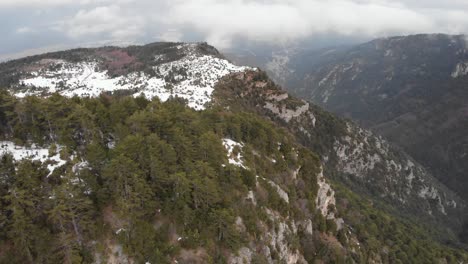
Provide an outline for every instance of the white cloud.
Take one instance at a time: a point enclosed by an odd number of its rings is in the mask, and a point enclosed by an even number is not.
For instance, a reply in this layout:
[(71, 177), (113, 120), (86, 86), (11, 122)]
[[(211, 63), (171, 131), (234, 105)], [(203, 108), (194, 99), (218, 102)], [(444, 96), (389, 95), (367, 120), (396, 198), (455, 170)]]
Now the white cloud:
[[(13, 10), (7, 14), (12, 18), (8, 32), (15, 32), (18, 39), (8, 39), (10, 47), (15, 47), (15, 41), (24, 41), (25, 33), (37, 31), (35, 38), (49, 38), (53, 33), (56, 40), (62, 40), (67, 38), (74, 43), (95, 42), (104, 40), (146, 42), (156, 39), (168, 41), (205, 40), (220, 48), (228, 47), (239, 40), (251, 40), (285, 44), (289, 41), (312, 39), (317, 35), (324, 36), (328, 34), (370, 39), (377, 37), (418, 33), (447, 33), (451, 34), (468, 33), (468, 0), (295, 0), (0, 0), (0, 10)], [(26, 19), (17, 18), (14, 14), (21, 13)], [(52, 41), (42, 41), (47, 45), (58, 44)], [(41, 16), (40, 10), (45, 10)], [(23, 38), (19, 38), (22, 32)]]
[(16, 33), (19, 34), (25, 34), (37, 32), (35, 30), (29, 27), (24, 26), (26, 27), (21, 27), (16, 29)]
[(137, 15), (128, 14), (120, 7), (116, 5), (99, 7), (89, 10), (81, 10), (73, 17), (60, 22), (52, 28), (65, 32), (70, 37), (76, 39), (92, 36), (108, 37), (119, 40), (136, 38), (142, 35), (145, 24), (145, 20)]
[(69, 4), (73, 2), (72, 0), (1, 0), (0, 3), (0, 7), (9, 7), (30, 6), (37, 6), (44, 5), (42, 6), (55, 5), (64, 5)]
[[(403, 34), (434, 31), (439, 29), (435, 19), (429, 16), (421, 10), (415, 10), (405, 7), (404, 3), (381, 1), (333, 0), (322, 1), (316, 0), (275, 0), (271, 1), (219, 0), (173, 0), (171, 8), (166, 17), (168, 24), (189, 25), (206, 34), (209, 42), (223, 46), (229, 45), (238, 35), (251, 39), (269, 41), (284, 41), (313, 36), (314, 34), (331, 32), (346, 35), (359, 35), (376, 36), (390, 34)], [(465, 29), (468, 24), (464, 23)]]
[(158, 39), (156, 40), (171, 42), (181, 42), (183, 38), (183, 33), (176, 29), (168, 29), (167, 31), (163, 32), (155, 38)]
[(23, 7), (34, 7), (55, 6), (63, 6), (73, 4), (84, 4), (90, 0), (0, 0), (0, 7), (8, 8)]
[(135, 0), (0, 0), (0, 7), (8, 8), (25, 7), (43, 7), (50, 6), (48, 7), (54, 6), (56, 7), (60, 6), (75, 5), (91, 5), (114, 4), (120, 4), (133, 2)]

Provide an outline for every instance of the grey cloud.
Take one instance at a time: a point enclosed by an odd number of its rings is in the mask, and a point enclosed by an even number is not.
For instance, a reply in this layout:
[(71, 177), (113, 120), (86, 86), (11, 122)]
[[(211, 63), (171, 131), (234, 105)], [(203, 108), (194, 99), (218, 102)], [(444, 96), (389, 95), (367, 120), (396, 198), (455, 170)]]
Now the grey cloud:
[[(27, 40), (34, 40), (27, 48), (39, 48), (36, 43), (51, 45), (68, 44), (77, 46), (86, 43), (119, 42), (119, 41), (143, 43), (158, 40), (178, 41), (195, 40), (205, 40), (221, 48), (232, 46), (240, 40), (282, 44), (313, 39), (317, 36), (336, 35), (353, 38), (370, 38), (393, 35), (420, 33), (445, 33), (456, 34), (468, 32), (468, 0), (393, 0), (234, 0), (70, 0), (0, 0), (0, 8), (9, 14), (9, 20), (5, 24), (8, 31), (6, 43), (0, 48), (0, 53), (15, 52), (16, 43)], [(23, 15), (24, 19), (18, 19), (18, 14)]]
[(294, 40), (328, 32), (346, 35), (359, 35), (373, 37), (397, 34), (407, 34), (423, 32), (428, 33), (438, 32), (459, 33), (465, 32), (468, 27), (468, 23), (463, 16), (467, 14), (467, 10), (431, 9), (413, 7), (403, 1), (371, 1), (335, 0), (322, 1), (316, 0), (280, 0), (265, 2), (266, 1), (216, 0), (175, 0), (167, 18), (170, 22), (181, 25), (190, 25), (199, 31), (204, 32), (208, 40), (221, 46), (228, 45), (238, 36), (243, 36), (251, 39), (268, 41), (289, 40)]
[(134, 0), (0, 0), (0, 7), (5, 8), (10, 8), (27, 7), (29, 8), (34, 7), (38, 8), (45, 7), (57, 7), (73, 5), (73, 6), (82, 5), (92, 5), (105, 4), (109, 4), (128, 3)]
[(119, 40), (124, 39), (137, 38), (142, 34), (145, 23), (145, 19), (135, 14), (127, 13), (120, 7), (116, 5), (98, 7), (88, 10), (80, 10), (77, 14), (72, 17), (59, 22), (52, 28), (63, 32), (73, 39), (78, 39), (82, 37), (97, 35), (102, 37), (104, 36)]

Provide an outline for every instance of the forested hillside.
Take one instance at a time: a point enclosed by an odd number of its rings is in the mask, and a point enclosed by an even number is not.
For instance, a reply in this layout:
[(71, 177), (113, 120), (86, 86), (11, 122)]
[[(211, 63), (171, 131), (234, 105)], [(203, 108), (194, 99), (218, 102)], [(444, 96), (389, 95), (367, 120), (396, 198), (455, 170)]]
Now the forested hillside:
[(435, 179), (428, 170), (419, 164), (405, 152), (391, 144), (381, 137), (359, 127), (352, 123), (327, 112), (303, 100), (291, 96), (270, 80), (263, 71), (248, 71), (234, 74), (225, 78), (217, 85), (214, 93), (215, 103), (237, 111), (251, 111), (273, 121), (278, 125), (286, 129), (296, 137), (299, 142), (319, 155), (327, 176), (344, 184), (357, 193), (369, 197), (375, 201), (382, 201), (384, 206), (394, 208), (393, 213), (419, 218), (419, 221), (430, 222), (435, 227), (445, 229), (442, 233), (444, 237), (448, 238), (460, 232), (464, 215), (465, 203), (449, 189)]
[(453, 263), (467, 260), (466, 250), (456, 237), (461, 229), (465, 203), (410, 156), (381, 138), (310, 103), (288, 95), (261, 70), (233, 65), (207, 43), (156, 43), (143, 46), (79, 49), (35, 56), (0, 64), (0, 82), (6, 86), (0, 93), (0, 230), (0, 263), (7, 263), (345, 263)]
[[(54, 95), (48, 98), (28, 97), (19, 100), (2, 91), (0, 96), (2, 147), (0, 174), (0, 227), (0, 263), (170, 263), (241, 263), (245, 261), (253, 263), (313, 263), (317, 260), (340, 263), (367, 263), (372, 262), (393, 263), (453, 261), (466, 259), (465, 253), (441, 245), (433, 240), (430, 233), (413, 223), (398, 219), (373, 207), (371, 202), (352, 193), (340, 184), (336, 184), (336, 206), (331, 202), (325, 210), (316, 195), (327, 185), (321, 175), (321, 166), (317, 155), (298, 145), (291, 134), (254, 114), (232, 111), (216, 107), (203, 111), (196, 111), (187, 107), (183, 101), (176, 99), (163, 103), (156, 99), (102, 96), (92, 99)], [(49, 158), (59, 155), (61, 162), (45, 157), (40, 160), (34, 159), (38, 149), (47, 149)], [(17, 151), (29, 150), (30, 158), (19, 160)], [(327, 196), (335, 198), (334, 190), (328, 187)]]

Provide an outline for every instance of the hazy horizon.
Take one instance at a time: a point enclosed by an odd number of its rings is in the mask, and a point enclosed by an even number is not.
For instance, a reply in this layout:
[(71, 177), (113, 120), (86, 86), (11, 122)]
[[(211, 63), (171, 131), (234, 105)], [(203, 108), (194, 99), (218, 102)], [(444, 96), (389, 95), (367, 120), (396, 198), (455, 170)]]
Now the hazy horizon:
[(156, 1), (142, 0), (41, 0), (0, 0), (1, 31), (4, 41), (0, 48), (0, 60), (77, 47), (92, 47), (106, 45), (117, 45), (143, 44), (158, 41), (181, 41), (186, 42), (205, 41), (222, 50), (248, 46), (303, 45), (319, 46), (323, 43), (337, 44), (363, 42), (374, 38), (423, 33), (463, 34), (468, 32), (468, 2), (459, 0), (437, 1), (399, 0), (395, 1), (379, 0), (331, 0), (325, 1), (311, 0), (275, 0), (271, 1), (253, 0), (172, 0), (160, 0)]

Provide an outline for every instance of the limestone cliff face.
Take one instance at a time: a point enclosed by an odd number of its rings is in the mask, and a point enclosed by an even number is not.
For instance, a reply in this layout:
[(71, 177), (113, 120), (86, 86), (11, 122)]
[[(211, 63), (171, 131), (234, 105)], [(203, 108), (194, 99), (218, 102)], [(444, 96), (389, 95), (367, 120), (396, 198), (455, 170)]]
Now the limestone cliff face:
[[(268, 263), (274, 264), (278, 261), (289, 264), (302, 263), (308, 263), (305, 258), (302, 252), (294, 241), (301, 237), (319, 237), (321, 232), (314, 228), (311, 212), (305, 213), (306, 217), (297, 219), (291, 216), (285, 216), (278, 212), (270, 208), (257, 206), (256, 199), (256, 195), (261, 195), (262, 189), (261, 184), (257, 182), (257, 186), (256, 191), (250, 192), (246, 200), (256, 206), (256, 210), (263, 211), (267, 217), (266, 222), (262, 221), (258, 223), (262, 231), (257, 237), (249, 242), (249, 246), (243, 247), (237, 252), (230, 256), (228, 263), (235, 264), (255, 263), (255, 259), (260, 255)], [(321, 169), (317, 176), (317, 183), (319, 187), (317, 191), (316, 205), (319, 212), (323, 217), (336, 223), (338, 230), (340, 230), (347, 224), (340, 218), (335, 218), (336, 208), (336, 201), (334, 195), (334, 191), (323, 175), (323, 171)], [(296, 204), (289, 204), (287, 193), (278, 185), (268, 180), (267, 184), (274, 185), (279, 196), (291, 207), (296, 206), (300, 207), (303, 201)], [(242, 218), (238, 217), (237, 223), (239, 232), (245, 234), (245, 228)], [(351, 233), (347, 233), (355, 246), (359, 244), (356, 237)], [(298, 184), (297, 178), (294, 178), (294, 171), (292, 171), (290, 176), (292, 181)], [(338, 243), (336, 246), (342, 249), (344, 246)], [(266, 179), (260, 179), (261, 181)]]
[[(411, 215), (442, 222), (457, 229), (461, 226), (462, 213), (465, 207), (464, 202), (455, 194), (437, 181), (430, 173), (407, 154), (369, 131), (335, 117), (303, 100), (297, 99), (284, 92), (261, 72), (248, 71), (231, 75), (223, 79), (218, 85), (215, 92), (215, 102), (233, 108), (240, 107), (259, 113), (269, 118), (295, 135), (301, 143), (320, 155), (326, 172), (334, 179), (347, 183), (356, 191), (367, 194)], [(325, 184), (321, 184), (322, 193), (327, 189)], [(327, 201), (332, 198), (323, 198), (319, 202)], [(323, 212), (326, 213), (326, 208), (322, 206)]]
[(337, 114), (354, 120), (366, 128), (371, 129), (402, 148), (429, 171), (438, 179), (467, 200), (468, 196), (466, 189), (468, 185), (468, 164), (465, 157), (468, 152), (467, 122), (466, 89), (468, 78), (468, 43), (465, 35), (421, 34), (417, 35), (383, 38), (350, 47), (340, 49), (336, 52), (320, 54), (314, 57), (309, 57), (298, 54), (296, 60), (303, 60), (295, 70), (302, 73), (295, 82), (291, 82), (284, 87), (292, 93), (313, 102)]
[(347, 128), (348, 135), (336, 140), (333, 147), (337, 161), (337, 166), (340, 170), (343, 176), (351, 182), (362, 184), (372, 184), (379, 189), (372, 190), (379, 194), (382, 198), (400, 203), (400, 205), (410, 211), (419, 210), (430, 215), (436, 215), (443, 217), (449, 215), (457, 215), (464, 209), (465, 205), (461, 200), (444, 186), (437, 181), (427, 170), (403, 152), (398, 151), (387, 142), (380, 137), (375, 136), (370, 132), (348, 123)]
[[(313, 175), (303, 175), (299, 172), (303, 169), (299, 166), (291, 169), (281, 177), (273, 179), (257, 175), (255, 188), (249, 191), (244, 201), (241, 202), (264, 215), (265, 219), (260, 219), (254, 224), (261, 230), (254, 238), (247, 232), (247, 228), (242, 217), (237, 215), (236, 222), (237, 231), (248, 240), (248, 244), (230, 255), (228, 263), (235, 264), (253, 263), (260, 258), (269, 263), (281, 262), (290, 264), (299, 263), (308, 263), (303, 254), (306, 249), (300, 247), (298, 243), (303, 238), (319, 239), (320, 234), (313, 222), (316, 212), (324, 218), (335, 222), (339, 231), (345, 224), (342, 218), (335, 219), (336, 207), (336, 202), (333, 189), (324, 176), (322, 168)], [(293, 193), (300, 192), (304, 183), (304, 177), (316, 179), (317, 188), (314, 201), (317, 212), (311, 211), (310, 202), (304, 199), (297, 200), (289, 195)], [(237, 158), (230, 163), (250, 171), (252, 170), (245, 162), (242, 157), (250, 155), (244, 147), (244, 144), (230, 140), (225, 140), (225, 146), (228, 151), (228, 157), (232, 157), (232, 146), (238, 146)], [(282, 202), (280, 207), (275, 209), (270, 205), (260, 202), (265, 195), (277, 196)], [(267, 158), (273, 164), (285, 161)], [(301, 209), (301, 214), (296, 216), (293, 212)], [(294, 157), (299, 157), (301, 153), (297, 151)], [(258, 153), (254, 149), (251, 154)]]

